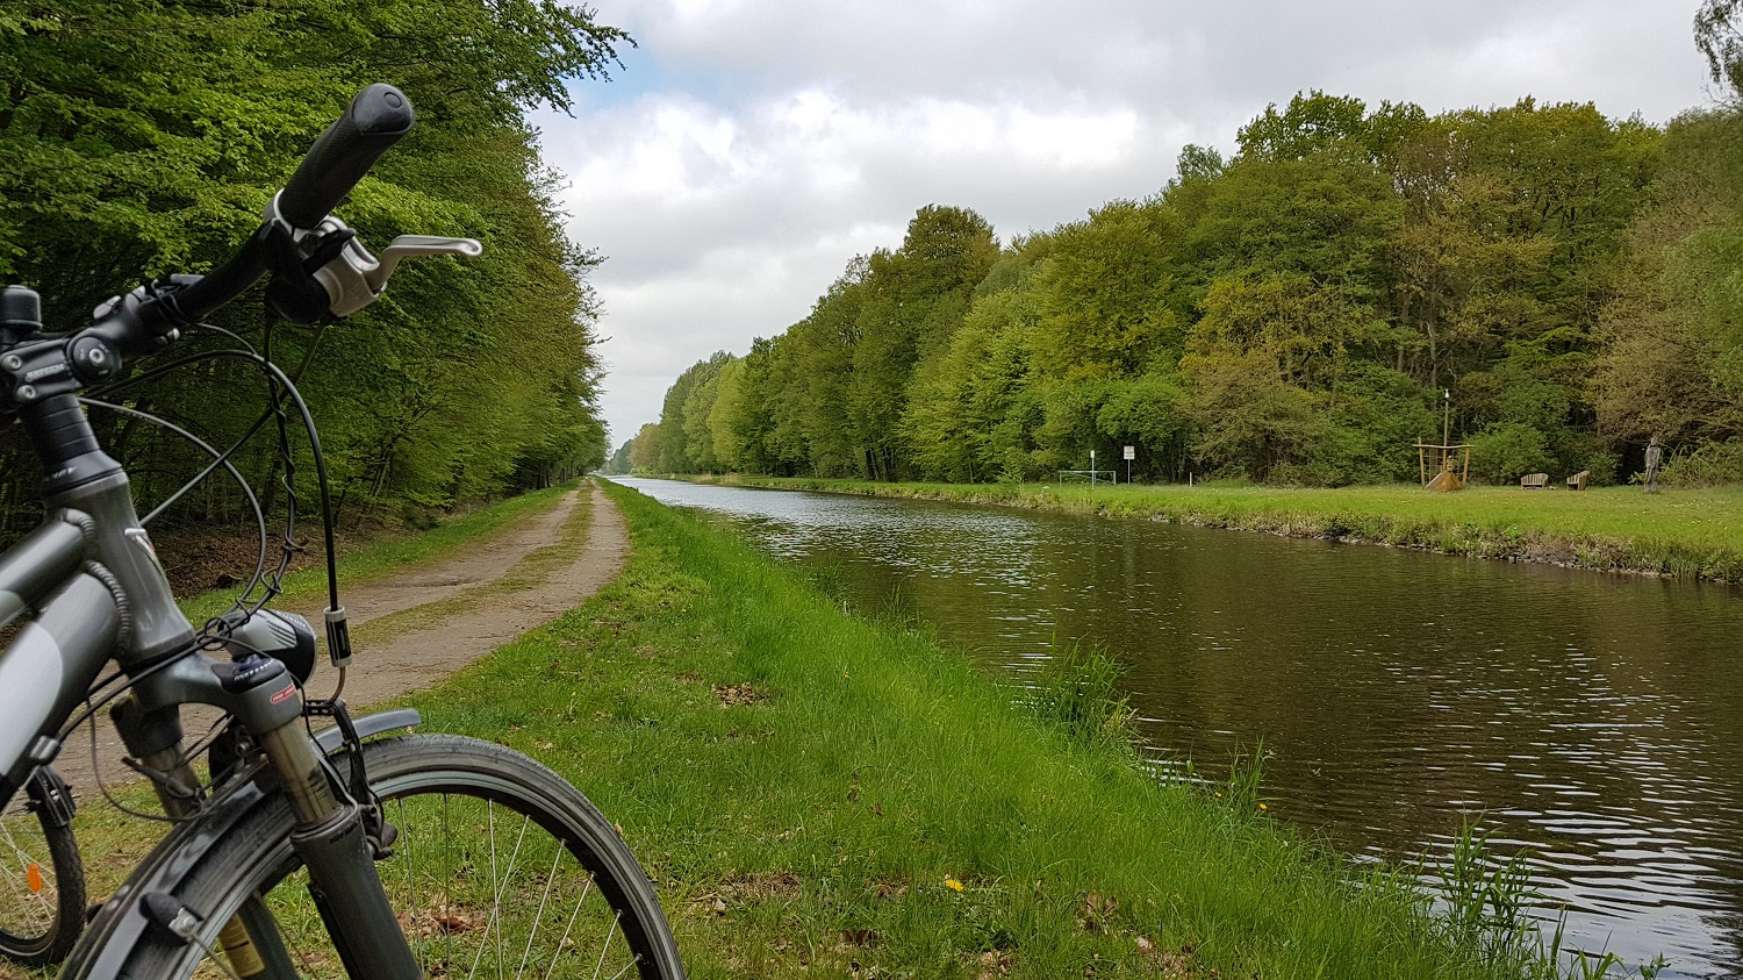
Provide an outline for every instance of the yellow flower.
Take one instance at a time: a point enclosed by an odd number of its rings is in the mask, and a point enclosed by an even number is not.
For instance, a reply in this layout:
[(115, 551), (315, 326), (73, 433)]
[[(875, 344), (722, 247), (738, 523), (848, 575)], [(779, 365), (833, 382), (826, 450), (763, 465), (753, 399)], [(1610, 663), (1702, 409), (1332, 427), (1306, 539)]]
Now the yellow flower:
[(944, 885), (948, 888), (959, 893), (964, 891), (964, 884), (955, 878), (945, 878)]
[(1268, 811), (1268, 805), (1261, 801), (1258, 805), (1258, 809), (1262, 811)]

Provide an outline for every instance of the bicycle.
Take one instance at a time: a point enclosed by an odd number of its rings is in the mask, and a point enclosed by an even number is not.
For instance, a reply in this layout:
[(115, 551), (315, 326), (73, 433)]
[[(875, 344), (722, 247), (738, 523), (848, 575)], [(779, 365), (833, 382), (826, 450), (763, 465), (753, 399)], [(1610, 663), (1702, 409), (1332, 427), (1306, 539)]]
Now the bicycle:
[[(0, 658), (0, 812), (22, 791), (55, 821), (71, 816), (57, 801), (50, 766), (78, 728), (108, 706), (133, 768), (147, 778), (172, 829), (98, 910), (64, 964), (63, 978), (289, 978), (337, 976), (392, 980), (456, 974), (680, 978), (684, 969), (652, 884), (610, 822), (578, 790), (535, 761), (503, 746), (451, 735), (403, 734), (422, 720), (411, 710), (352, 717), (341, 697), (352, 649), (333, 556), (331, 506), (317, 429), (292, 377), (271, 361), (269, 324), (265, 352), (201, 319), (265, 277), (267, 307), (279, 320), (324, 326), (374, 302), (402, 259), (424, 255), (477, 256), (482, 247), (474, 240), (402, 235), (376, 256), (330, 211), (415, 122), (411, 102), (396, 87), (378, 83), (363, 90), (314, 144), (253, 235), (228, 260), (204, 276), (170, 275), (103, 303), (84, 329), (63, 336), (43, 333), (40, 296), (20, 286), (0, 292), (0, 408), (17, 416), (43, 466), (46, 521), (0, 558), (0, 627), (18, 630)], [(247, 434), (223, 451), (153, 415), (213, 457), (203, 472), (141, 521), (124, 470), (100, 446), (83, 406), (146, 414), (97, 397), (215, 357), (247, 362), (267, 376), (270, 404)], [(203, 478), (222, 469), (242, 484), (259, 522), (263, 557), (232, 610), (196, 630), (178, 608), (144, 524)], [(338, 689), (326, 700), (305, 694), (317, 657), (316, 631), (301, 617), (266, 609), (289, 562), (296, 501), (286, 430), (300, 420), (314, 464), (327, 554), (324, 631)], [(265, 518), (230, 456), (267, 424), (276, 423), (290, 512), (277, 571), (267, 572)], [(214, 332), (236, 343), (122, 377), (123, 358), (165, 351), (193, 329)], [(190, 742), (181, 709), (195, 703), (219, 708), (224, 721)], [(98, 678), (111, 657), (120, 670)], [(316, 734), (315, 718), (334, 722)]]

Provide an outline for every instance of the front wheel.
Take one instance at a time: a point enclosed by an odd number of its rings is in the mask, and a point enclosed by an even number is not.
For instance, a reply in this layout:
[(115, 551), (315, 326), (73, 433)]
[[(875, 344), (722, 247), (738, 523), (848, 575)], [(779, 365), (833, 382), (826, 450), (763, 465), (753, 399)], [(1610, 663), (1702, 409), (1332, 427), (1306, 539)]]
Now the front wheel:
[[(644, 978), (671, 980), (685, 973), (651, 884), (610, 823), (581, 793), (543, 766), (505, 747), (459, 736), (403, 736), (364, 744), (370, 784), (382, 802), (385, 817), (399, 832), (391, 855), (377, 866), (405, 935), (427, 976)], [(128, 954), (123, 977), (182, 978), (211, 975), (313, 980), (346, 976), (308, 891), (308, 879), (291, 847), (292, 811), (281, 794), (229, 830), (182, 878), (172, 895), (200, 918), (200, 934), (189, 944), (155, 932)], [(244, 928), (249, 941), (235, 941)]]
[(64, 782), (50, 769), (42, 769), (32, 779), (25, 794), (20, 794), (0, 815), (0, 957), (24, 966), (41, 967), (61, 963), (78, 939), (82, 928), (86, 890), (81, 859), (70, 824), (72, 795)]

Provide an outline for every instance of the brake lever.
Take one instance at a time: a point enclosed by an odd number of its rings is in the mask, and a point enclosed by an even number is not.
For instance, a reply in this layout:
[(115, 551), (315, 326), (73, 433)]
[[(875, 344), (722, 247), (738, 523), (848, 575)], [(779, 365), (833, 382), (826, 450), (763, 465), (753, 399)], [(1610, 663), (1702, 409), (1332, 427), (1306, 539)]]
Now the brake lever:
[[(272, 304), (281, 314), (296, 322), (312, 322), (324, 315), (342, 319), (364, 308), (380, 297), (400, 263), (407, 258), (445, 255), (460, 258), (477, 258), (484, 250), (477, 239), (413, 235), (397, 236), (378, 257), (369, 251), (342, 220), (330, 214), (313, 229), (292, 229), (279, 213), (277, 198), (267, 209), (267, 223), (281, 233), (278, 252), (286, 253), (278, 257), (274, 284), (284, 299), (303, 301)], [(324, 293), (325, 304), (312, 301)], [(310, 270), (305, 263), (319, 266)]]
[(483, 252), (481, 243), (475, 239), (417, 235), (402, 235), (395, 238), (380, 254), (376, 268), (365, 272), (365, 277), (374, 291), (380, 293), (402, 260), (407, 258), (445, 255), (460, 258), (478, 258)]

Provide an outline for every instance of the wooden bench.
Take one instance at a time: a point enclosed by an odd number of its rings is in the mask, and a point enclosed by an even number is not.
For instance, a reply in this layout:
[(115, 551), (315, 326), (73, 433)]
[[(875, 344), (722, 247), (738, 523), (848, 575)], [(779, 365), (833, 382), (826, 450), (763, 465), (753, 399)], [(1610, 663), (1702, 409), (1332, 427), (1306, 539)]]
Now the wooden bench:
[(1567, 486), (1569, 490), (1582, 490), (1586, 489), (1590, 476), (1590, 470), (1583, 470), (1567, 478)]
[(1546, 473), (1534, 473), (1523, 476), (1520, 481), (1521, 488), (1528, 489), (1546, 489), (1549, 478)]

